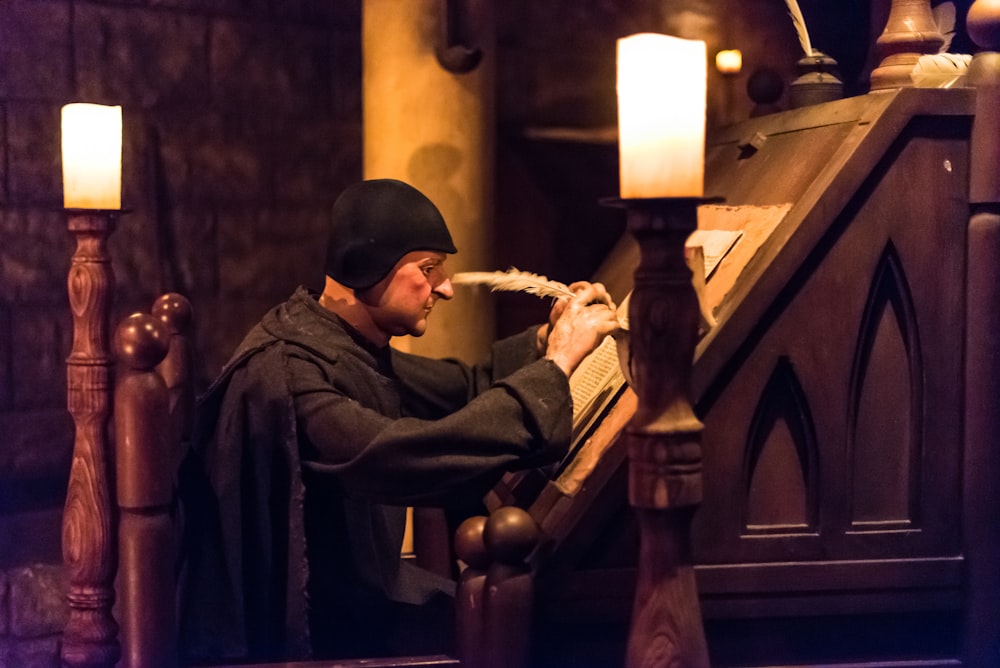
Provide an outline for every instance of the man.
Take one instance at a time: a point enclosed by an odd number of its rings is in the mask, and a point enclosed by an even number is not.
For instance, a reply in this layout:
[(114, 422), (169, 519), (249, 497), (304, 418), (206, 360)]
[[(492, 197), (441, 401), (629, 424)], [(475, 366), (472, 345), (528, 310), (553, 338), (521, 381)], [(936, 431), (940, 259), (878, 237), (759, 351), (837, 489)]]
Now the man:
[(618, 326), (612, 302), (602, 285), (574, 283), (575, 298), (555, 304), (548, 324), (495, 344), (490, 363), (475, 367), (400, 353), (387, 345), (393, 336), (422, 336), (436, 301), (454, 296), (444, 261), (456, 250), (441, 214), (423, 194), (399, 180), (364, 181), (345, 190), (333, 207), (324, 292), (316, 296), (301, 287), (251, 331), (201, 403), (193, 453), (185, 465), (187, 539), (181, 603), (182, 651), (214, 658), (276, 659), (314, 654), (344, 656), (386, 654), (395, 625), (451, 592), (454, 584), (400, 560), (406, 504), (446, 505), (480, 497), (505, 471), (550, 463), (564, 454), (570, 437), (572, 408), (567, 379), (581, 360)]

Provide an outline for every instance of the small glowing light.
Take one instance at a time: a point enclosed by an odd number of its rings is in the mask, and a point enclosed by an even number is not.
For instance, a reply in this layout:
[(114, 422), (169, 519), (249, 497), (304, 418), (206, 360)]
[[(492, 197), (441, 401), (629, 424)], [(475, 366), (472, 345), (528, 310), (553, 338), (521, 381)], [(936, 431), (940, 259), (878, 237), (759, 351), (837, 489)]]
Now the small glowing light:
[(64, 207), (68, 209), (86, 209), (117, 210), (121, 209), (122, 110), (120, 106), (109, 106), (80, 103), (74, 103), (62, 107), (62, 156)]
[(738, 74), (742, 68), (742, 54), (740, 50), (734, 49), (729, 50), (723, 50), (718, 52), (715, 59), (716, 65), (716, 69), (723, 74)]

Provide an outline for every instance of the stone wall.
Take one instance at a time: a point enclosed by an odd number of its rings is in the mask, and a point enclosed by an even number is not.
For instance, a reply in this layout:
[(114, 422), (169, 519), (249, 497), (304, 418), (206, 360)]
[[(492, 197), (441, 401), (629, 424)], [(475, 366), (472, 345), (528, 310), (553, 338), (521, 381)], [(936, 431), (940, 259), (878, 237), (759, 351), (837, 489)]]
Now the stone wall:
[(58, 660), (59, 637), (67, 620), (67, 611), (63, 602), (67, 584), (61, 567), (49, 564), (32, 564), (0, 572), (0, 666), (15, 668), (56, 668), (61, 664)]

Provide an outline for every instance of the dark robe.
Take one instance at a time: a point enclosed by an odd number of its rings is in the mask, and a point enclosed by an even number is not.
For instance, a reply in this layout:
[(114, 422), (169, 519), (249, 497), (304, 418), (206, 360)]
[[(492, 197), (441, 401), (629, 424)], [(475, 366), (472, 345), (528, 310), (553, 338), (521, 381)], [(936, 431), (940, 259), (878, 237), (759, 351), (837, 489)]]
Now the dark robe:
[(571, 403), (567, 378), (551, 361), (537, 358), (534, 329), (495, 344), (490, 364), (470, 368), (456, 361), (433, 360), (373, 346), (301, 288), (285, 303), (270, 313), (249, 334), (200, 403), (194, 446), (181, 475), (186, 533), (180, 607), (182, 653), (199, 658), (279, 659), (309, 657), (315, 650), (347, 656), (370, 650), (401, 613), (452, 593), (453, 583), (400, 560), (406, 505), (446, 505), (478, 498), (507, 470), (548, 464), (564, 454), (571, 434)]

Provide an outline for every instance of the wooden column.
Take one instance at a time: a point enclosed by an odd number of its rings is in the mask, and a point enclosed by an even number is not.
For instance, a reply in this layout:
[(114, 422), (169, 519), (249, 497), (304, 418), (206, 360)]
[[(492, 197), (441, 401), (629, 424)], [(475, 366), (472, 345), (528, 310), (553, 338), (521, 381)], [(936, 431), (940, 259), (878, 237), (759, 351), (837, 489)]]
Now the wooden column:
[(971, 138), (970, 191), (971, 214), (968, 239), (968, 278), (966, 350), (966, 417), (963, 514), (964, 551), (967, 567), (964, 665), (974, 668), (1000, 666), (1000, 494), (996, 491), (1000, 477), (1000, 354), (997, 344), (1000, 323), (1000, 143), (1000, 0), (976, 1), (970, 9), (967, 24), (970, 37), (986, 51), (975, 54), (967, 76), (976, 88), (976, 111)]
[(690, 398), (691, 370), (698, 329), (699, 307), (684, 252), (685, 239), (697, 227), (697, 199), (627, 200), (629, 229), (638, 242), (641, 255), (629, 308), (629, 366), (639, 408), (626, 429), (629, 464), (629, 499), (639, 519), (640, 543), (637, 584), (626, 661), (630, 668), (662, 666), (708, 667), (708, 659), (690, 550), (690, 525), (692, 514), (702, 498), (700, 423), (693, 410)]
[[(363, 50), (364, 178), (396, 178), (411, 184), (429, 197), (441, 209), (459, 253), (447, 263), (451, 271), (493, 270), (493, 240), (495, 121), (494, 85), (496, 56), (493, 0), (364, 0), (362, 28)], [(419, 338), (398, 338), (392, 345), (431, 357), (454, 356), (469, 362), (479, 361), (496, 337), (491, 296), (464, 291), (451, 302), (440, 302), (433, 312), (428, 333)]]
[(931, 11), (930, 0), (893, 0), (888, 20), (883, 32), (876, 41), (876, 49), (881, 61), (878, 67), (870, 74), (870, 90), (910, 87), (914, 84), (909, 76), (920, 55), (937, 53), (944, 41)]
[(69, 578), (68, 600), (70, 612), (62, 643), (62, 661), (67, 666), (113, 666), (119, 658), (118, 627), (111, 613), (114, 598), (113, 583), (116, 565), (116, 543), (113, 513), (114, 501), (110, 498), (108, 424), (111, 406), (111, 358), (108, 341), (108, 323), (114, 288), (114, 278), (106, 241), (115, 228), (116, 212), (100, 211), (70, 211), (68, 218), (68, 228), (78, 241), (68, 276), (68, 291), (74, 330), (72, 350), (67, 362), (67, 404), (75, 423), (74, 450), (63, 520), (62, 541), (63, 557)]

